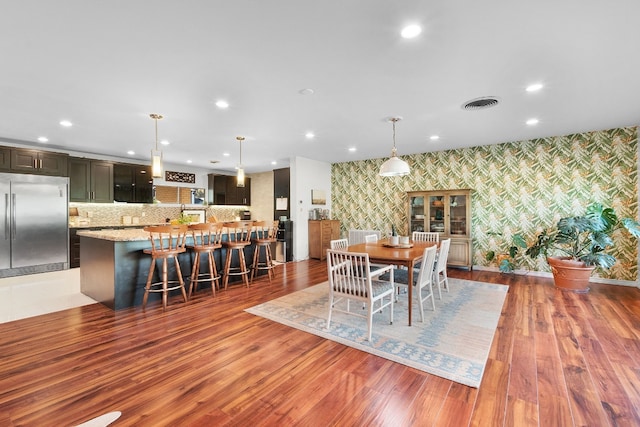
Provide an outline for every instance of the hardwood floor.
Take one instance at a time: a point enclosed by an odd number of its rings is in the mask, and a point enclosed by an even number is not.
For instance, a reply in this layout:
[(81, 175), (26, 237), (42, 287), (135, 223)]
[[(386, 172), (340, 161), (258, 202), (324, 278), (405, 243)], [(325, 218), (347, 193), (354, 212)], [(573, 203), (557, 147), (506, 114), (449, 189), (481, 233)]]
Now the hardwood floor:
[(186, 304), (178, 297), (172, 298), (164, 314), (159, 302), (150, 304), (146, 311), (136, 308), (116, 312), (97, 304), (0, 324), (0, 426), (74, 425), (110, 411), (123, 412), (113, 426), (187, 425), (191, 426), (248, 425), (256, 426), (289, 425), (318, 426), (332, 425), (439, 426), (607, 426), (640, 425), (640, 291), (636, 288), (593, 284), (591, 292), (583, 296), (554, 290), (551, 279), (476, 271), (449, 270), (449, 276), (510, 285), (480, 389), (474, 389), (245, 313), (243, 309), (326, 280), (326, 263), (313, 260), (279, 266), (273, 283), (262, 277), (248, 289), (237, 285), (214, 296), (203, 288)]

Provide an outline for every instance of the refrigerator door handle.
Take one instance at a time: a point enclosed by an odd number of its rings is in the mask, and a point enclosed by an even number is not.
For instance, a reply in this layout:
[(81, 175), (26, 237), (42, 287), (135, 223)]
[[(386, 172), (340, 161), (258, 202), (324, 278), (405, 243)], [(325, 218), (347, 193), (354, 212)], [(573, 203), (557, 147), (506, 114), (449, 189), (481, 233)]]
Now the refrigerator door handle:
[(9, 211), (10, 207), (9, 202), (9, 194), (5, 192), (5, 217), (4, 222), (5, 220), (5, 227), (4, 225), (5, 234), (4, 239), (7, 240), (9, 239), (9, 230), (10, 232), (9, 223), (9, 217), (10, 219)]
[(16, 238), (16, 194), (12, 192), (12, 202), (11, 207), (12, 211), (12, 215), (11, 215), (13, 219), (11, 226), (11, 238), (14, 239)]

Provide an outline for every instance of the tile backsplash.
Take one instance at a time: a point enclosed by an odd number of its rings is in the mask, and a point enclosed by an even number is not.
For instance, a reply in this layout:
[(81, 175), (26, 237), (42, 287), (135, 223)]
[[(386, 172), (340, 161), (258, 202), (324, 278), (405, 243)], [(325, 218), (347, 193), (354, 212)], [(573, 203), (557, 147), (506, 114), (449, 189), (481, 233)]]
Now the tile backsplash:
[[(154, 204), (126, 204), (86, 203), (79, 203), (69, 202), (69, 208), (77, 208), (78, 214), (77, 218), (70, 217), (70, 222), (75, 221), (76, 224), (101, 227), (102, 226), (113, 226), (123, 224), (123, 217), (127, 217), (124, 221), (137, 218), (141, 226), (152, 224), (165, 223), (167, 218), (171, 219), (175, 219), (179, 217), (181, 212), (181, 206), (165, 206)], [(205, 209), (207, 219), (214, 215), (221, 221), (232, 221), (239, 218), (241, 210), (237, 207), (209, 206), (196, 206), (190, 205), (185, 208), (189, 210), (200, 209)]]

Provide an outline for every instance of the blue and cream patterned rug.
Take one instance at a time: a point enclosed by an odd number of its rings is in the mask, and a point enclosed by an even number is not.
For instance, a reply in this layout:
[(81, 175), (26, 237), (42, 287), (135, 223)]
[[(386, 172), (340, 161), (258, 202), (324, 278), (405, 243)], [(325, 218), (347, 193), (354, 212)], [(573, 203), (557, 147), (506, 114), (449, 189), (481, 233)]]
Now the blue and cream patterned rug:
[[(408, 327), (407, 294), (400, 294), (398, 302), (394, 304), (394, 323), (390, 326), (388, 309), (374, 315), (372, 342), (367, 341), (367, 319), (333, 311), (330, 330), (326, 326), (328, 307), (328, 282), (322, 283), (265, 303), (249, 308), (248, 312), (379, 356), (462, 384), (477, 388), (480, 384), (491, 345), (507, 291), (508, 286), (449, 278), (450, 293), (443, 292), (443, 300), (436, 299), (436, 310), (432, 312), (429, 302), (425, 303), (425, 323), (420, 322), (419, 306), (414, 301), (413, 314), (413, 326)], [(352, 303), (351, 310), (357, 310), (359, 303)]]

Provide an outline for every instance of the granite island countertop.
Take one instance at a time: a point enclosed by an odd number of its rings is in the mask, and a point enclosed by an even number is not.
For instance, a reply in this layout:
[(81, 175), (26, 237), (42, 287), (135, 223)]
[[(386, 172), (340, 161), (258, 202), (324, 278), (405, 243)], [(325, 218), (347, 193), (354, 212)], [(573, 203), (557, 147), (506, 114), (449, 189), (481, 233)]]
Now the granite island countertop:
[(83, 237), (87, 237), (118, 242), (137, 241), (142, 241), (149, 240), (149, 232), (143, 230), (143, 228), (129, 228), (125, 229), (114, 229), (92, 230), (78, 230), (77, 235)]

